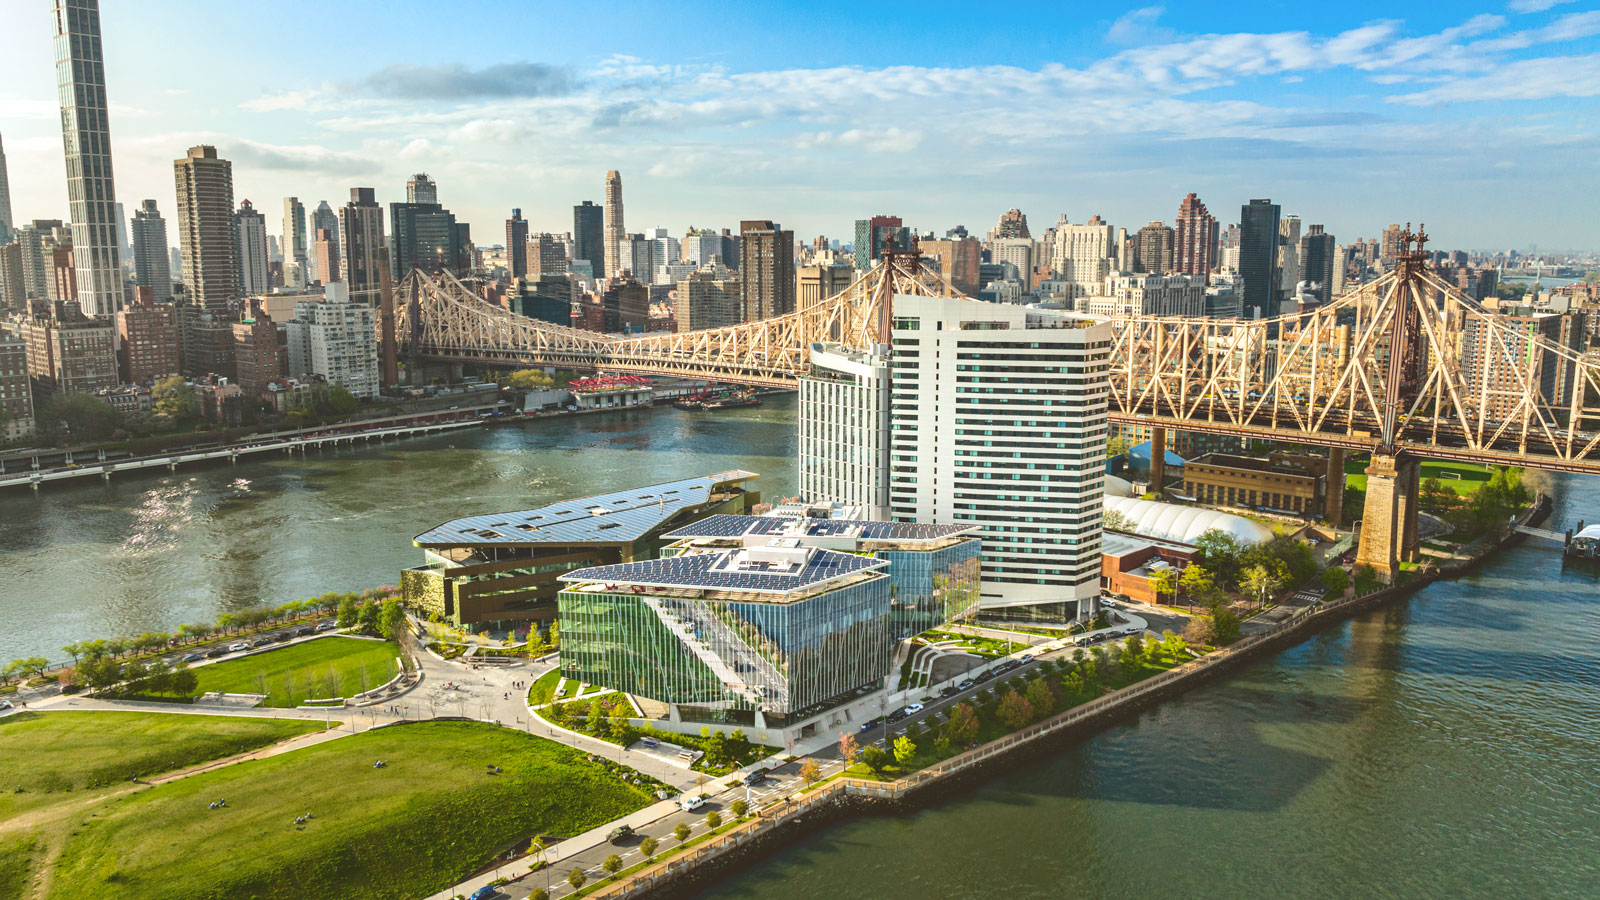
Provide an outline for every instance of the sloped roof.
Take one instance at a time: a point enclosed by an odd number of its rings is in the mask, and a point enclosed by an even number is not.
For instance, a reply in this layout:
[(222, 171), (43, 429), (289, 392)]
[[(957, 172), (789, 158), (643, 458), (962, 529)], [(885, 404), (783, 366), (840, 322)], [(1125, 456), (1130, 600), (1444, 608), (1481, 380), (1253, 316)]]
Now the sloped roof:
[[(678, 528), (663, 536), (670, 540), (693, 538), (736, 538), (748, 535), (793, 535), (807, 537), (847, 536), (870, 541), (934, 541), (976, 531), (976, 525), (934, 524), (811, 518), (778, 515), (762, 516), (718, 514)], [(798, 527), (803, 530), (797, 532), (790, 530)]]
[(580, 583), (598, 582), (632, 586), (739, 591), (787, 594), (863, 571), (887, 567), (889, 561), (823, 549), (809, 549), (803, 565), (791, 571), (771, 571), (759, 564), (741, 565), (742, 550), (701, 553), (579, 569), (559, 576), (560, 581)]
[(421, 547), (443, 547), (580, 543), (618, 543), (639, 540), (680, 512), (706, 504), (717, 486), (757, 477), (754, 473), (737, 470), (561, 502), (534, 509), (469, 516), (445, 522), (414, 538), (414, 545)]

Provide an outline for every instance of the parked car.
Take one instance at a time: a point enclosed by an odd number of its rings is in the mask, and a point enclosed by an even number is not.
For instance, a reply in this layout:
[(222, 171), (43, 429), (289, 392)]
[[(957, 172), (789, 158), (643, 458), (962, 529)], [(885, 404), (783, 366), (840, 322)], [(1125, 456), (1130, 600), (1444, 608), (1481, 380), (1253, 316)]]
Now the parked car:
[(679, 799), (679, 808), (684, 812), (693, 812), (703, 807), (706, 802), (706, 798), (702, 795), (692, 795), (686, 794)]
[(12, 700), (0, 698), (0, 710), (9, 710), (14, 708)]
[(204, 657), (201, 653), (195, 652), (191, 652), (182, 657), (182, 662), (194, 662), (203, 659)]
[(217, 648), (208, 651), (204, 654), (206, 658), (218, 658), (226, 655), (229, 651), (221, 648)]
[(975, 683), (971, 678), (963, 681), (956, 686), (958, 691), (966, 691), (972, 688)]
[(324, 632), (333, 630), (337, 627), (335, 623), (325, 622), (315, 625), (315, 632)]
[(764, 768), (759, 768), (746, 774), (742, 779), (742, 783), (747, 786), (762, 783), (768, 776), (768, 770)]
[(498, 888), (491, 885), (486, 885), (473, 892), (470, 896), (468, 900), (490, 900), (495, 897), (500, 895)]
[(899, 722), (906, 718), (908, 714), (902, 709), (889, 714), (886, 721), (890, 724), (894, 724)]
[(924, 708), (924, 704), (920, 703), (914, 703), (906, 706), (901, 710), (901, 713), (906, 716), (910, 716), (922, 711)]
[(237, 641), (229, 645), (228, 650), (230, 652), (236, 652), (250, 649), (250, 643), (243, 641)]
[(1032, 661), (1035, 657), (1033, 653), (1029, 652), (1020, 655), (1017, 659), (1018, 663)]
[(256, 639), (253, 643), (253, 646), (258, 647), (266, 646), (272, 642), (273, 638), (264, 636)]
[(296, 630), (295, 635), (298, 636), (307, 636), (316, 633), (316, 629), (310, 626), (305, 626)]
[(633, 834), (634, 830), (629, 825), (620, 825), (610, 831), (607, 838), (609, 842), (614, 843), (620, 842)]
[(866, 732), (882, 723), (880, 718), (875, 718), (862, 724), (859, 729), (860, 732)]
[(1117, 608), (1118, 604), (1114, 601), (1108, 598), (1102, 598), (1100, 601), (1100, 606), (1108, 608)]
[(949, 697), (959, 693), (959, 689), (955, 686), (948, 686), (940, 691), (940, 697)]

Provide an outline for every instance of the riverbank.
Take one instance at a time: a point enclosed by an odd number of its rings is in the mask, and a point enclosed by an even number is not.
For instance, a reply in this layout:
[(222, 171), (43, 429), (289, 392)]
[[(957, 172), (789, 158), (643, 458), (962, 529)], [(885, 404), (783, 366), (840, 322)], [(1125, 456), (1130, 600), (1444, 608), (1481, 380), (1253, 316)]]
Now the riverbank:
[[(1432, 583), (1468, 574), (1526, 536), (1512, 530), (1469, 560), (1417, 573), (1406, 581), (1357, 597), (1350, 589), (1343, 600), (1306, 607), (1271, 630), (1250, 636), (1198, 659), (1062, 713), (901, 779), (886, 782), (840, 777), (807, 792), (782, 798), (760, 809), (754, 818), (731, 828), (683, 854), (645, 868), (627, 878), (589, 895), (598, 898), (687, 896), (807, 834), (864, 815), (899, 814), (941, 802), (1022, 763), (1045, 756), (1299, 642), (1352, 617), (1407, 596)], [(1517, 525), (1540, 525), (1551, 512), (1551, 498), (1542, 495), (1517, 519)]]

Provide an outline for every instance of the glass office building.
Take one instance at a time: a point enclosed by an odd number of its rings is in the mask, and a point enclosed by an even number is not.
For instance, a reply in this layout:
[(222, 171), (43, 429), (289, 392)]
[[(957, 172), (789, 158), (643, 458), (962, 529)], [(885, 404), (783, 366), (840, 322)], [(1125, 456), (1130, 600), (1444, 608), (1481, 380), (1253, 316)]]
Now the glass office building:
[(560, 576), (568, 585), (558, 598), (562, 634), (561, 669), (567, 679), (610, 687), (670, 706), (682, 720), (782, 728), (881, 686), (889, 668), (894, 644), (891, 582), (884, 572), (889, 562), (865, 556), (803, 546), (793, 539), (773, 538), (757, 546), (722, 549), (691, 549), (668, 558), (583, 569)]
[[(945, 525), (861, 520), (807, 515), (803, 512), (759, 516), (730, 514), (714, 515), (664, 534), (665, 539), (676, 542), (663, 549), (663, 555), (720, 547), (758, 546), (776, 538), (796, 540), (799, 544), (857, 554), (889, 562), (886, 573), (890, 579), (893, 638), (898, 641), (977, 613), (980, 594), (981, 546), (975, 525)], [(840, 508), (837, 504), (819, 507), (832, 515), (856, 513), (856, 508)]]

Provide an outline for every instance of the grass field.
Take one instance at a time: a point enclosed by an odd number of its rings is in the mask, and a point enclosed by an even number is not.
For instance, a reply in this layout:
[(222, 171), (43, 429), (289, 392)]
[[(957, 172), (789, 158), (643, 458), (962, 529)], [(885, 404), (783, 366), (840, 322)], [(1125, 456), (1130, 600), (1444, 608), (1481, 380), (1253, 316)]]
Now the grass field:
[(536, 680), (529, 688), (528, 703), (535, 706), (547, 703), (554, 699), (555, 690), (561, 679), (561, 671), (557, 669), (545, 674)]
[[(384, 728), (265, 759), (227, 767), (116, 798), (78, 817), (56, 864), (48, 899), (183, 900), (339, 898), (369, 900), (426, 897), (472, 871), (517, 840), (534, 834), (573, 835), (654, 802), (646, 789), (626, 783), (602, 761), (588, 762), (579, 751), (515, 731), (471, 722), (428, 722)], [(226, 809), (210, 810), (207, 804), (220, 796), (228, 800)], [(292, 824), (295, 816), (313, 815), (303, 829)], [(503, 775), (486, 774), (487, 764), (500, 765)]]
[[(1444, 485), (1459, 495), (1466, 496), (1473, 494), (1491, 478), (1492, 471), (1489, 467), (1469, 463), (1431, 461), (1425, 460), (1421, 463), (1420, 479), (1436, 478)], [(1346, 484), (1364, 491), (1367, 483), (1366, 469), (1369, 464), (1366, 460), (1346, 462)]]
[(323, 637), (261, 653), (196, 668), (199, 692), (267, 693), (266, 707), (292, 707), (308, 699), (347, 697), (384, 684), (396, 674), (397, 647), (394, 643), (342, 637)]
[[(253, 750), (296, 736), (323, 729), (319, 722), (216, 716), (87, 710), (39, 713), (23, 712), (0, 720), (0, 822), (23, 810), (51, 803), (78, 792), (127, 782), (131, 773), (146, 777)], [(23, 793), (13, 791), (20, 784)]]

